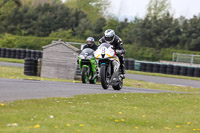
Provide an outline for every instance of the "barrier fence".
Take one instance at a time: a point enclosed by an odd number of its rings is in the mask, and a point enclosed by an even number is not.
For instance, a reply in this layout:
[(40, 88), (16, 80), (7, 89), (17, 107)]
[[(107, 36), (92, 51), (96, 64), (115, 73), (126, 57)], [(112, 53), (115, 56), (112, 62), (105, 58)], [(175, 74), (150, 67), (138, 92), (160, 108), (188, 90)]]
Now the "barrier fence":
[(43, 54), (42, 51), (37, 50), (21, 49), (16, 49), (4, 48), (0, 48), (0, 57), (4, 58), (8, 58), (19, 59), (32, 58), (37, 59), (42, 58)]
[(152, 62), (135, 61), (135, 70), (140, 71), (146, 72), (159, 73), (165, 74), (178, 75), (187, 76), (196, 77), (200, 77), (200, 67), (188, 66), (179, 65), (167, 64)]
[(173, 53), (173, 60), (171, 61), (176, 62), (188, 63), (193, 64), (200, 64), (200, 55), (187, 54)]

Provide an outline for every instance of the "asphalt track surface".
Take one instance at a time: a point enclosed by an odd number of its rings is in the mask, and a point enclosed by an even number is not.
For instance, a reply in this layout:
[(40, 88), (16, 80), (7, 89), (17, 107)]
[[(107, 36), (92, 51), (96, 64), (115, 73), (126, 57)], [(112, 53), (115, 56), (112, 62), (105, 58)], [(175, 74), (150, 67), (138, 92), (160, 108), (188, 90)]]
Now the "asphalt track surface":
[(24, 64), (18, 63), (14, 63), (4, 62), (0, 62), (0, 66), (4, 66), (17, 67), (24, 67)]
[(37, 99), (51, 97), (72, 97), (76, 95), (90, 94), (94, 94), (115, 93), (177, 93), (179, 92), (166, 91), (162, 90), (146, 89), (137, 88), (123, 87), (123, 89), (119, 91), (113, 90), (111, 87), (107, 90), (101, 89), (103, 88), (99, 85), (94, 85), (75, 83), (60, 82), (40, 81), (28, 80), (8, 79), (1, 79), (0, 77), (0, 102), (7, 101), (20, 100), (27, 99)]
[[(126, 78), (129, 79), (141, 80), (151, 82), (162, 84), (167, 84), (174, 85), (185, 86), (197, 88), (200, 88), (200, 81), (192, 80), (185, 79), (171, 78), (164, 77), (150, 76), (143, 75), (131, 74), (126, 74)], [(20, 67), (24, 67), (24, 65), (23, 64), (15, 63), (0, 62), (0, 66), (9, 66)]]

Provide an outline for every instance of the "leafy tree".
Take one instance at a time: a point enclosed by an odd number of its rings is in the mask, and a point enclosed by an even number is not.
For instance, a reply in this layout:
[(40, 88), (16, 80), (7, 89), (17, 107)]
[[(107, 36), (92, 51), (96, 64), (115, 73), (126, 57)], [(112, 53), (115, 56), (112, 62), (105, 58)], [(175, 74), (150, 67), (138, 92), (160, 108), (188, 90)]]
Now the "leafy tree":
[(90, 21), (91, 20), (89, 20), (85, 18), (81, 20), (79, 26), (78, 24), (78, 28), (77, 26), (75, 30), (76, 32), (76, 34), (79, 38), (84, 39), (88, 37), (88, 36), (92, 36), (92, 25)]
[(181, 36), (182, 44), (180, 45), (185, 46), (186, 49), (195, 51), (199, 51), (200, 49), (200, 35), (199, 37), (200, 33), (200, 16), (194, 16), (193, 18), (189, 20), (185, 20), (183, 25), (182, 26), (182, 34)]
[(106, 25), (106, 19), (102, 17), (100, 19), (99, 17), (93, 26), (93, 36), (98, 39), (101, 37), (104, 31), (103, 32), (103, 27), (107, 26)]
[(151, 18), (153, 19), (154, 17), (159, 18), (163, 17), (164, 15), (168, 13), (171, 7), (171, 5), (169, 1), (170, 0), (150, 0), (150, 1), (147, 7), (147, 15)]
[(76, 9), (84, 11), (88, 16), (89, 19), (93, 22), (95, 22), (100, 16), (101, 18), (103, 14), (106, 10), (109, 5), (109, 4), (108, 0), (67, 0), (66, 3), (66, 5), (72, 8), (76, 8)]
[(158, 17), (154, 17), (153, 19), (148, 16), (146, 16), (144, 20), (137, 19), (128, 25), (128, 27), (123, 29), (123, 37), (125, 38), (125, 42), (131, 43), (133, 44), (137, 44), (141, 46), (150, 47), (159, 49), (163, 48), (176, 47), (179, 42), (180, 42), (180, 38), (181, 32), (179, 22), (176, 20), (168, 13), (166, 15), (159, 19), (156, 18)]
[[(20, 0), (0, 0), (0, 33), (2, 33), (7, 32), (12, 33), (16, 32), (16, 30), (18, 27), (18, 23), (17, 21), (19, 20), (16, 20), (16, 16), (21, 5), (21, 4)], [(16, 23), (13, 23), (14, 22)]]
[(46, 3), (53, 5), (54, 4), (62, 4), (62, 1), (60, 0), (21, 0), (23, 5), (28, 5), (29, 6), (36, 7), (40, 5), (44, 5)]
[(57, 31), (52, 31), (50, 35), (49, 36), (49, 37), (54, 38), (68, 39), (71, 39), (73, 36), (73, 31), (71, 29), (67, 30), (60, 29)]
[(76, 27), (78, 26), (81, 20), (81, 19), (86, 18), (86, 16), (83, 12), (69, 8), (64, 5), (55, 5), (46, 4), (42, 5), (39, 5), (39, 6), (35, 8), (31, 8), (27, 6), (25, 6), (21, 12), (22, 16), (20, 28), (24, 31), (25, 35), (45, 36), (48, 36), (52, 31), (56, 31), (59, 29), (69, 30), (70, 29), (74, 32)]
[(122, 34), (121, 36), (124, 42), (124, 43), (129, 44), (139, 44), (140, 38), (139, 33), (141, 32), (141, 28), (139, 26), (142, 22), (142, 20), (137, 18), (137, 17), (133, 20), (135, 21), (130, 22), (126, 27), (121, 30), (121, 34)]
[(120, 24), (118, 19), (114, 17), (110, 17), (107, 21), (106, 25), (107, 26), (103, 27), (103, 31), (107, 30), (108, 29), (113, 29), (118, 35)]

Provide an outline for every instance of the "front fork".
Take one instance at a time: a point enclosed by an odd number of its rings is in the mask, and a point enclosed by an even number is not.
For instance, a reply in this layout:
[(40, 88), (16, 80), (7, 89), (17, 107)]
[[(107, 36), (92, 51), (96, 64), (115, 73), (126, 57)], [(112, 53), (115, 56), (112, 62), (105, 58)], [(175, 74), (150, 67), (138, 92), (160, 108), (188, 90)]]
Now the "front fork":
[(110, 79), (112, 74), (111, 73), (112, 68), (110, 67), (112, 67), (111, 63), (113, 62), (109, 62), (107, 69), (108, 78)]
[[(98, 68), (98, 75), (100, 72), (101, 65), (106, 65), (106, 69), (107, 67), (106, 71), (107, 75), (106, 73), (107, 77), (107, 78), (111, 79), (112, 73), (112, 62), (108, 62), (110, 63), (101, 63)], [(99, 64), (99, 63), (98, 62), (98, 64)]]

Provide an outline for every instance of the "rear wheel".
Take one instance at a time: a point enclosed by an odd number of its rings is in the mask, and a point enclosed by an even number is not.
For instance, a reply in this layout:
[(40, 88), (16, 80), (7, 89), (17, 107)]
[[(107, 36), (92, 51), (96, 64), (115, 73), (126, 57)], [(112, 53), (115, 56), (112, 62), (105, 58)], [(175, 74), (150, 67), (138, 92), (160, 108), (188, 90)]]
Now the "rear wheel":
[(107, 77), (107, 71), (106, 66), (101, 66), (100, 73), (101, 84), (104, 89), (108, 89), (109, 85), (109, 79)]
[(87, 83), (88, 80), (87, 71), (88, 68), (87, 67), (83, 67), (82, 70), (82, 83)]

